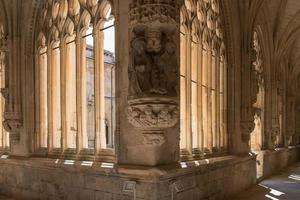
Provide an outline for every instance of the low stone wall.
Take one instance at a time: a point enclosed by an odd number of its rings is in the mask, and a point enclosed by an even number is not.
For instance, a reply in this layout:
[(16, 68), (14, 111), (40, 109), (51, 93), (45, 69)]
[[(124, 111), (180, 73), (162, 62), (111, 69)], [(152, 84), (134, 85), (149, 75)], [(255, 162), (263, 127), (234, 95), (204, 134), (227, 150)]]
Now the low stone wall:
[(124, 188), (125, 181), (132, 181), (136, 182), (136, 199), (139, 200), (189, 200), (212, 199), (224, 199), (241, 191), (254, 184), (256, 180), (255, 161), (255, 156), (241, 157), (227, 156), (225, 157), (208, 159), (204, 160), (178, 164), (178, 165), (153, 168), (129, 166), (114, 166), (104, 163), (76, 162), (71, 161), (44, 159), (38, 158), (22, 159), (14, 158), (0, 159), (0, 193), (19, 199), (39, 199), (44, 200), (48, 199), (93, 200), (130, 200), (134, 199), (134, 194)]
[(257, 153), (257, 173), (258, 177), (260, 180), (270, 176), (279, 171), (282, 170), (288, 166), (289, 166), (298, 161), (299, 161), (300, 155), (300, 150), (299, 152), (300, 147), (291, 147), (287, 148), (283, 148), (277, 149), (273, 151), (268, 150), (264, 151), (261, 151)]

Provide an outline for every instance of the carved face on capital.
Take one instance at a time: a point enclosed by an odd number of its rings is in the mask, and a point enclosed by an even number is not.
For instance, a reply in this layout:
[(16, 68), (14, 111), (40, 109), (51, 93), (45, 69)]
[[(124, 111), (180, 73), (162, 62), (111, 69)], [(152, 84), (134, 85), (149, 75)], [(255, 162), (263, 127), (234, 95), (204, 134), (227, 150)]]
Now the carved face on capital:
[(161, 51), (162, 47), (161, 42), (162, 35), (161, 31), (157, 29), (153, 29), (149, 28), (146, 32), (147, 47), (146, 47), (148, 52), (156, 52), (156, 53)]

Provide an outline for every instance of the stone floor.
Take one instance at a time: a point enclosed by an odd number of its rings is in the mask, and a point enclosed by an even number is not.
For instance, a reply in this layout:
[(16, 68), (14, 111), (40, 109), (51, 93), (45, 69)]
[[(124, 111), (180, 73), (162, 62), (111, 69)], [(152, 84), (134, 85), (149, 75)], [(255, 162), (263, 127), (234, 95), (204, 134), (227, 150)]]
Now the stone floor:
[(285, 171), (277, 175), (264, 180), (257, 185), (239, 195), (233, 200), (300, 200), (300, 163), (297, 164), (289, 168)]

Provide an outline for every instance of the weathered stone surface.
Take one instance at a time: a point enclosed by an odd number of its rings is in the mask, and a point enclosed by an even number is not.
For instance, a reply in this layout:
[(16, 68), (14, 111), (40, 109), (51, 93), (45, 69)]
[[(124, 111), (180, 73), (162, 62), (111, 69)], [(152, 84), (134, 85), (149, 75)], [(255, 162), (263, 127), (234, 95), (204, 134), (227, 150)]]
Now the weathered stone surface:
[[(122, 174), (115, 173), (111, 173), (110, 176), (105, 175), (105, 171), (99, 168), (95, 174), (94, 168), (87, 169), (83, 172), (79, 173), (75, 171), (65, 172), (65, 167), (50, 167), (44, 164), (37, 159), (31, 160), (30, 164), (22, 165), (23, 160), (13, 159), (0, 159), (0, 172), (6, 170), (6, 173), (0, 173), (0, 180), (2, 180), (6, 187), (1, 187), (0, 192), (7, 195), (15, 197), (25, 197), (28, 199), (47, 199), (98, 200), (120, 200), (133, 199), (133, 193), (124, 192), (123, 187), (124, 181), (131, 179), (131, 170), (122, 170)], [(207, 164), (204, 163), (198, 166), (188, 164), (189, 168), (180, 168), (176, 165), (167, 169), (159, 168), (155, 169), (162, 172), (156, 173), (149, 177), (147, 169), (143, 169), (138, 167), (134, 170), (139, 173), (139, 178), (134, 177), (137, 183), (136, 188), (136, 198), (142, 200), (164, 200), (169, 199), (173, 195), (178, 200), (184, 200), (189, 199), (193, 200), (206, 199), (221, 199), (226, 196), (230, 196), (248, 187), (254, 183), (255, 179), (255, 157), (241, 158), (229, 156), (218, 159), (214, 158)], [(297, 150), (289, 150), (290, 154), (295, 154)]]

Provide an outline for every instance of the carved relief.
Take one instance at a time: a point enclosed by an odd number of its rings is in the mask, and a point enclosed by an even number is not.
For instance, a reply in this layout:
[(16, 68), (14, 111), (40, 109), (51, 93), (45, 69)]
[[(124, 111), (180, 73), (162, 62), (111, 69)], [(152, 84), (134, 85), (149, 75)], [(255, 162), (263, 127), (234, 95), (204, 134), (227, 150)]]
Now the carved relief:
[[(256, 78), (256, 82), (259, 88), (260, 87), (264, 87), (263, 66), (262, 68), (262, 66), (261, 49), (258, 38), (257, 32), (254, 32), (253, 45), (254, 54), (253, 69), (254, 74)], [(256, 93), (257, 95), (258, 91), (258, 89)]]
[(136, 127), (151, 128), (159, 127), (162, 128), (173, 127), (178, 122), (179, 116), (179, 112), (178, 107), (179, 106), (175, 105), (157, 104), (155, 105), (146, 104), (142, 105), (134, 105), (129, 107), (128, 110), (128, 114), (129, 122)]
[(271, 140), (273, 145), (276, 147), (280, 146), (279, 145), (278, 137), (280, 136), (280, 127), (275, 125), (273, 125), (270, 132), (271, 136)]
[[(20, 129), (22, 125), (21, 117), (20, 113), (15, 112), (11, 112), (9, 109), (9, 88), (4, 88), (3, 89), (4, 85), (1, 85), (2, 88), (0, 90), (2, 97), (3, 95), (5, 105), (3, 117), (4, 121), (0, 123), (2, 123), (5, 130), (10, 133), (10, 140), (13, 144), (14, 143), (18, 142), (20, 138)], [(5, 62), (6, 56), (7, 40), (7, 36), (5, 33), (4, 28), (0, 23), (0, 69), (1, 73), (5, 73), (6, 64)], [(6, 81), (0, 80), (2, 81), (2, 83)]]
[[(179, 68), (177, 51), (178, 47), (174, 41), (177, 39), (179, 19), (179, 5), (180, 1), (166, 0), (167, 1), (153, 0), (148, 1), (140, 0), (134, 0), (130, 6), (131, 43), (130, 44), (130, 64), (128, 68), (129, 87), (128, 96), (128, 119), (131, 124), (137, 128), (146, 129), (152, 128), (160, 129), (173, 127), (178, 123), (179, 119), (178, 101), (179, 93)], [(147, 139), (151, 138), (148, 134)]]
[(4, 61), (5, 63), (5, 53), (1, 51), (0, 52), (0, 73), (4, 73), (5, 68), (4, 70), (5, 66), (4, 68), (5, 64)]
[(163, 132), (147, 132), (149, 133), (144, 133), (143, 136), (143, 145), (150, 146), (159, 146), (163, 145), (166, 141), (166, 139)]
[(243, 119), (241, 123), (242, 134), (242, 138), (244, 142), (248, 142), (250, 138), (250, 135), (253, 131), (255, 127), (254, 118), (255, 116), (259, 117), (256, 120), (262, 121), (261, 117), (261, 113), (263, 109), (264, 105), (264, 76), (263, 71), (262, 60), (261, 49), (257, 32), (254, 32), (253, 37), (252, 50), (251, 48), (250, 55), (251, 60), (250, 81), (251, 90), (250, 93), (250, 104), (245, 104), (243, 109), (247, 116), (243, 116)]
[(0, 53), (6, 51), (7, 41), (7, 35), (5, 33), (4, 28), (2, 24), (0, 24)]
[(8, 111), (9, 99), (9, 89), (7, 88), (1, 88), (1, 91), (0, 91), (5, 101), (5, 112), (3, 118), (4, 118), (3, 125), (4, 129), (8, 132), (10, 133), (10, 140), (12, 143), (17, 143), (20, 139), (20, 129), (22, 126), (22, 117), (20, 113), (14, 112), (10, 112)]
[(140, 24), (147, 23), (148, 23), (152, 21), (157, 21), (160, 23), (165, 23), (178, 22), (179, 20), (179, 16), (177, 12), (183, 1), (179, 0), (163, 0), (165, 1), (157, 0), (135, 0), (131, 3), (130, 8), (130, 19), (131, 23), (135, 24), (142, 23)]
[(6, 131), (10, 133), (10, 141), (13, 143), (17, 143), (20, 139), (20, 130), (22, 126), (22, 122), (21, 118), (20, 113), (10, 112), (5, 112), (4, 114), (4, 118), (3, 125)]
[(3, 97), (5, 101), (5, 106), (7, 110), (7, 108), (9, 97), (9, 89), (7, 88), (1, 88), (0, 93), (1, 91), (1, 94)]
[(132, 63), (129, 68), (130, 90), (130, 96), (159, 95), (177, 96), (178, 84), (177, 78), (179, 69), (175, 52), (176, 46), (169, 35), (173, 33), (156, 28), (144, 27), (138, 27), (133, 30), (134, 34), (134, 38), (131, 43), (132, 51)]

